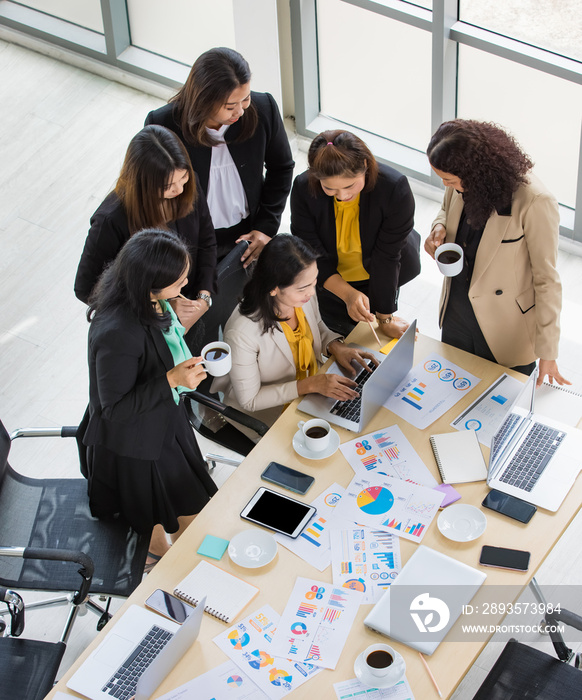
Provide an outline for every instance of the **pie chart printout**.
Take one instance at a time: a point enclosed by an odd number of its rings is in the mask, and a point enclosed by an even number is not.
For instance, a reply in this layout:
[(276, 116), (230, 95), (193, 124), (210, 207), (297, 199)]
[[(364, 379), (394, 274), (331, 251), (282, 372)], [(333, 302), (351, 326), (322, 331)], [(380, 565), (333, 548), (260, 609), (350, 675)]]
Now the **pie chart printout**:
[(388, 512), (392, 507), (394, 503), (394, 497), (391, 491), (384, 487), (378, 486), (374, 486), (365, 489), (358, 494), (357, 499), (357, 506), (364, 512), (370, 515), (379, 515)]

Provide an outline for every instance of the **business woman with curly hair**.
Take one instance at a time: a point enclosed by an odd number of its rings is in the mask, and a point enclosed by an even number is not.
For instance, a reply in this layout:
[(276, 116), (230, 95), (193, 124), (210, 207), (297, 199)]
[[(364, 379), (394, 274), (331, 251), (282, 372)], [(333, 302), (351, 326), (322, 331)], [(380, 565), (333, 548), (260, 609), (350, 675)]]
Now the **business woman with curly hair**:
[(570, 384), (559, 372), (557, 362), (560, 332), (561, 284), (556, 267), (559, 230), (559, 213), (557, 200), (531, 171), (533, 164), (511, 135), (495, 124), (470, 120), (457, 119), (442, 124), (431, 138), (427, 151), (431, 166), (446, 187), (442, 206), (424, 246), (431, 257), (444, 241), (460, 243), (464, 251), (464, 269), (458, 276), (445, 279), (440, 304), (440, 321), (443, 341), (484, 358), (529, 374), (539, 358), (538, 386), (546, 376), (559, 384)]

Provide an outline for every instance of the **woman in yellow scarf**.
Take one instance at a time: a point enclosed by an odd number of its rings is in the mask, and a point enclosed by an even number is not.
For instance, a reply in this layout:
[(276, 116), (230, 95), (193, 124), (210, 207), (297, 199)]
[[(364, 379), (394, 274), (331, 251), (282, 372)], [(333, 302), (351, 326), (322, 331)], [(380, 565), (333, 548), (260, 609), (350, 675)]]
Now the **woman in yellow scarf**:
[(354, 377), (355, 371), (351, 363), (355, 361), (365, 366), (372, 355), (343, 345), (343, 338), (329, 329), (321, 319), (315, 293), (318, 271), (316, 261), (317, 255), (309, 246), (295, 236), (279, 234), (263, 249), (252, 278), (245, 287), (242, 300), (231, 316), (225, 328), (224, 339), (232, 347), (232, 370), (228, 376), (215, 380), (212, 391), (224, 391), (226, 403), (253, 415), (268, 424), (272, 424), (286, 404), (301, 395), (317, 393), (339, 400), (347, 400), (355, 397), (354, 382), (346, 376), (332, 374), (315, 374), (325, 355), (333, 355), (338, 364)]

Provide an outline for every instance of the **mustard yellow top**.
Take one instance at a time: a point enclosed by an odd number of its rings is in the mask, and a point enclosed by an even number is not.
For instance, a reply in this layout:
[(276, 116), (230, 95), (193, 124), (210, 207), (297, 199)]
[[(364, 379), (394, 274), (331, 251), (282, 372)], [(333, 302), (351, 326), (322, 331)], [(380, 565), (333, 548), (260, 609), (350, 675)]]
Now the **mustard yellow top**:
[(298, 324), (296, 329), (293, 331), (287, 322), (281, 322), (282, 329), (289, 344), (297, 371), (296, 376), (297, 380), (303, 379), (316, 373), (317, 369), (317, 363), (313, 346), (313, 335), (302, 308), (295, 308)]
[(336, 243), (338, 258), (338, 273), (346, 282), (359, 281), (369, 279), (369, 275), (363, 266), (362, 259), (362, 251), (359, 222), (359, 212), (360, 192), (356, 197), (349, 201), (338, 201), (334, 196), (334, 207), (336, 226)]

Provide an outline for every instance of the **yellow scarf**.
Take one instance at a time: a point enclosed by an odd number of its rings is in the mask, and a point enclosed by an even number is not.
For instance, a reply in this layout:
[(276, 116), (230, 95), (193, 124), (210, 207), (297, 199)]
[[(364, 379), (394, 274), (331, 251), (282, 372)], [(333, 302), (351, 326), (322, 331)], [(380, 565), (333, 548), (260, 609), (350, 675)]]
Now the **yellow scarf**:
[(334, 209), (336, 225), (336, 245), (338, 257), (337, 271), (346, 282), (360, 281), (369, 279), (369, 273), (365, 270), (362, 260), (362, 250), (359, 221), (360, 205), (360, 192), (354, 199), (346, 202), (337, 200), (334, 196)]
[(299, 380), (315, 374), (317, 370), (317, 363), (313, 346), (313, 335), (302, 308), (295, 308), (298, 324), (296, 329), (293, 331), (287, 322), (281, 322), (282, 329), (289, 344), (293, 357), (297, 372), (295, 377)]

